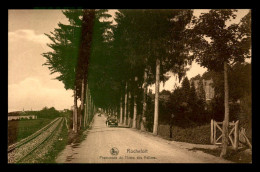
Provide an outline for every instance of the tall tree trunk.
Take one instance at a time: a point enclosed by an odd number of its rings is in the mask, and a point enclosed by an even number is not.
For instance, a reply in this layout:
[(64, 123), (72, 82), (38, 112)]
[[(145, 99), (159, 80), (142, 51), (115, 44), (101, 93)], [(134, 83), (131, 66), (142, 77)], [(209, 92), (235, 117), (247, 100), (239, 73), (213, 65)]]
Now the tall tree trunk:
[(89, 126), (90, 112), (90, 92), (88, 87), (88, 96), (87, 109), (87, 123)]
[(137, 120), (136, 122), (137, 114), (137, 105), (136, 101), (137, 97), (137, 83), (136, 83), (138, 79), (138, 77), (135, 77), (134, 82), (135, 80), (135, 83), (133, 95), (133, 102), (134, 106), (133, 113), (133, 119), (132, 128), (136, 128), (136, 126)]
[(90, 93), (89, 94), (89, 124), (91, 119), (92, 119), (92, 112), (91, 114), (92, 108), (92, 101)]
[(154, 119), (153, 134), (157, 135), (158, 133), (158, 122), (159, 106), (159, 92), (160, 76), (160, 60), (158, 59), (156, 59), (156, 76), (155, 91), (155, 102), (154, 115)]
[(93, 99), (91, 97), (91, 119), (93, 119)]
[(120, 120), (120, 108), (122, 107), (118, 106), (117, 107), (116, 111), (117, 115), (117, 119)]
[(131, 92), (129, 89), (128, 102), (128, 110), (127, 123), (128, 127), (130, 124), (130, 118), (131, 114), (130, 116), (131, 110), (130, 112), (131, 106)]
[(84, 83), (84, 79), (83, 77), (82, 82), (81, 97), (81, 105), (80, 114), (78, 115), (80, 115), (79, 119), (80, 117), (79, 127), (81, 130), (82, 122), (82, 118), (84, 107), (84, 87), (85, 87)]
[(122, 125), (123, 119), (123, 98), (121, 95), (120, 106), (120, 122)]
[(125, 93), (125, 105), (124, 118), (124, 125), (126, 125), (127, 115), (127, 84), (126, 82)]
[(74, 106), (73, 121), (73, 130), (76, 134), (77, 132), (77, 100), (76, 89), (76, 85), (74, 88)]
[(94, 106), (93, 97), (92, 100), (92, 118), (94, 115)]
[(136, 119), (137, 115), (137, 105), (136, 101), (137, 97), (136, 91), (135, 90), (133, 98), (134, 102), (133, 118), (132, 128), (136, 128), (136, 123), (137, 123)]
[(90, 107), (91, 120), (92, 120), (93, 116), (93, 101), (92, 103), (93, 99), (91, 97), (91, 107), (90, 105), (91, 109)]
[(143, 109), (142, 113), (141, 126), (141, 131), (145, 131), (146, 130), (145, 126), (146, 122), (146, 117), (147, 103), (147, 99), (146, 101), (147, 97), (147, 72), (148, 74), (147, 66), (144, 71), (144, 77), (143, 92), (144, 90), (143, 95)]
[(229, 117), (229, 96), (228, 79), (227, 66), (227, 62), (224, 62), (224, 84), (225, 98), (224, 102), (225, 106), (225, 115), (223, 123), (223, 127), (222, 144), (222, 150), (220, 156), (220, 157), (224, 157), (225, 156), (227, 152), (228, 140), (228, 133)]
[(84, 118), (84, 129), (86, 126), (87, 122), (87, 118), (88, 112), (87, 114), (88, 110), (87, 112), (88, 108), (88, 83), (86, 83), (86, 89), (85, 94), (86, 92), (85, 97), (85, 103)]
[[(85, 93), (84, 97), (85, 95), (84, 100), (85, 100), (84, 103), (84, 109), (83, 122), (83, 126), (85, 130), (86, 124), (86, 111), (87, 105), (86, 107), (87, 97), (87, 89), (85, 89)], [(87, 88), (87, 83), (86, 86)]]

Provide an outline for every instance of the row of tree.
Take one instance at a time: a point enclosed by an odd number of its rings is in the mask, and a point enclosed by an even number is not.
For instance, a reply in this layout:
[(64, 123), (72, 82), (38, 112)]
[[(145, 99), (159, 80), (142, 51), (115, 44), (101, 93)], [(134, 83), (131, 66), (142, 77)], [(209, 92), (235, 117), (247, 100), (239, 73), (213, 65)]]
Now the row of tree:
[[(138, 109), (141, 110), (141, 129), (145, 130), (146, 126), (147, 102), (147, 86), (151, 84), (155, 83), (155, 91), (153, 133), (157, 134), (159, 111), (159, 83), (167, 81), (168, 77), (163, 74), (170, 71), (178, 75), (180, 80), (185, 74), (188, 65), (195, 59), (200, 64), (210, 70), (219, 72), (224, 70), (225, 82), (225, 118), (223, 128), (225, 135), (223, 150), (221, 155), (226, 155), (227, 135), (227, 127), (229, 119), (228, 98), (227, 69), (230, 63), (243, 62), (245, 58), (250, 57), (251, 21), (250, 13), (243, 18), (239, 24), (233, 24), (227, 27), (226, 23), (231, 17), (236, 18), (235, 14), (236, 10), (210, 10), (209, 13), (203, 14), (198, 18), (193, 16), (193, 10), (118, 10), (115, 17), (116, 25), (112, 25), (104, 19), (110, 16), (106, 12), (106, 10), (67, 10), (63, 11), (64, 15), (69, 19), (70, 24), (66, 25), (58, 23), (59, 28), (55, 29), (54, 33), (45, 34), (54, 42), (48, 45), (54, 50), (43, 54), (48, 61), (44, 64), (48, 66), (52, 73), (60, 73), (60, 76), (56, 78), (64, 83), (66, 89), (74, 89), (74, 132), (81, 128), (81, 121), (85, 122), (89, 115), (87, 111), (91, 110), (93, 116), (93, 110), (97, 107), (120, 114), (120, 122), (128, 125), (132, 120), (132, 127), (136, 127)], [(78, 115), (77, 102), (78, 97), (81, 101), (81, 107)], [(133, 101), (133, 107), (130, 107), (130, 101)], [(211, 38), (209, 42), (205, 37)], [(134, 113), (131, 117), (131, 109)]]

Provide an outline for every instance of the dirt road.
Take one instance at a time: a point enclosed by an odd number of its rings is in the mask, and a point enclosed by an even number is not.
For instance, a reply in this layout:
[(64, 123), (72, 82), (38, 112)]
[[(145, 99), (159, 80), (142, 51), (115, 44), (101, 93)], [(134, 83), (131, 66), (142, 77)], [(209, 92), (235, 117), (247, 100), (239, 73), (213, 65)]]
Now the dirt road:
[(195, 152), (180, 148), (177, 145), (171, 144), (164, 140), (150, 134), (145, 134), (134, 129), (128, 128), (122, 126), (116, 127), (108, 127), (104, 124), (106, 119), (103, 115), (99, 117), (95, 115), (93, 124), (91, 129), (87, 133), (87, 137), (81, 144), (77, 145), (68, 145), (61, 153), (56, 160), (57, 163), (228, 163), (229, 161), (224, 160), (218, 157), (206, 154), (199, 151)]

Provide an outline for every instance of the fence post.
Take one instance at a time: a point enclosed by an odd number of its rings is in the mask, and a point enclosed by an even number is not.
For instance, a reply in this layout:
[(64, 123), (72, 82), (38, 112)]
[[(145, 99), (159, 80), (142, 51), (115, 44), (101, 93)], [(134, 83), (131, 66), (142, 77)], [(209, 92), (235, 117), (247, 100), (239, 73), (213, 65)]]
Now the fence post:
[(213, 119), (211, 119), (211, 120), (211, 135), (210, 140), (211, 144), (214, 144), (214, 127), (213, 129), (214, 125), (213, 123), (214, 123)]
[(213, 132), (214, 130), (214, 137), (213, 135), (214, 140), (214, 144), (216, 144), (216, 121), (213, 121), (213, 125), (214, 127)]
[(234, 149), (237, 150), (238, 148), (239, 136), (239, 132), (238, 128), (239, 120), (237, 120), (235, 124), (234, 138)]

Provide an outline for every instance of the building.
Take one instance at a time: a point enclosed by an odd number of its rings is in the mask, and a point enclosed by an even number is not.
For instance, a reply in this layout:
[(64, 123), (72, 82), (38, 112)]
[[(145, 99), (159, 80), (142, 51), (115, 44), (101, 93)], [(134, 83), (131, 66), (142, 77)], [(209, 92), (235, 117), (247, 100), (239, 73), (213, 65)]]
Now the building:
[[(211, 79), (207, 80), (203, 79), (202, 81), (203, 83), (203, 87), (205, 92), (206, 100), (207, 101), (209, 101), (213, 99), (215, 94), (214, 89), (212, 86), (213, 82), (213, 80)], [(194, 84), (196, 91), (198, 90), (199, 80), (197, 79), (193, 81), (194, 83)]]
[(8, 115), (8, 121), (13, 120), (29, 119), (37, 119), (37, 116), (35, 115), (30, 115), (25, 113), (27, 112), (23, 111), (16, 111), (14, 112), (9, 112)]
[(37, 119), (37, 116), (35, 115), (28, 115), (26, 116), (8, 116), (8, 121), (12, 120), (16, 120), (27, 119)]

